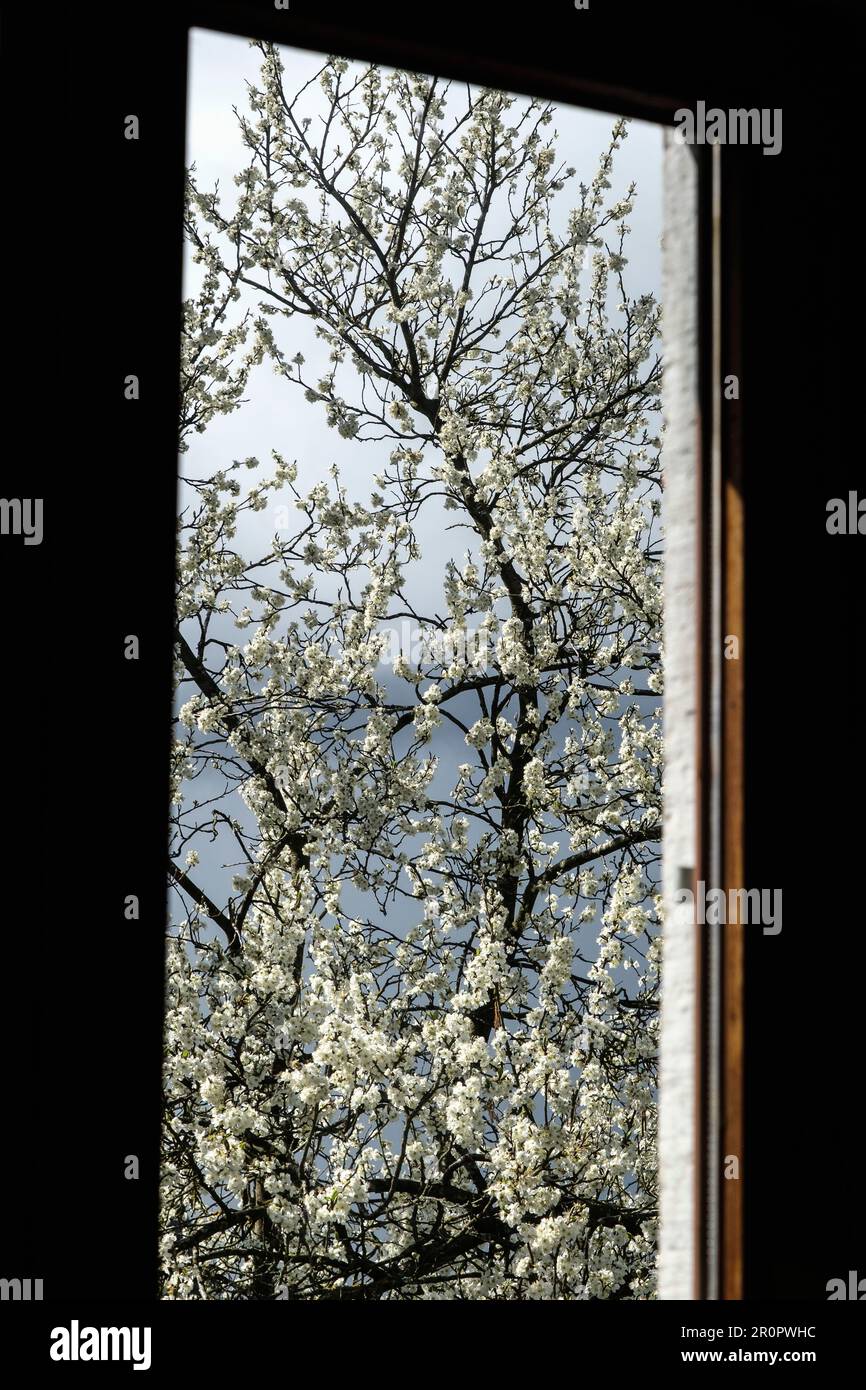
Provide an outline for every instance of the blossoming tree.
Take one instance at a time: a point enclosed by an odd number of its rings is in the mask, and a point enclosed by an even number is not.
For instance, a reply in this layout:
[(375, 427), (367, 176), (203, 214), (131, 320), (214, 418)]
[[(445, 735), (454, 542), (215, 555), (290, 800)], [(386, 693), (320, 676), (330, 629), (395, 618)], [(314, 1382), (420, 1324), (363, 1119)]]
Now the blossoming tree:
[[(569, 197), (575, 171), (557, 163), (549, 105), (329, 58), (313, 86), (288, 94), (278, 49), (262, 44), (262, 72), (240, 124), (250, 154), (232, 210), (190, 178), (186, 230), (201, 269), (199, 293), (184, 306), (182, 438), (240, 405), (251, 368), (268, 357), (286, 384), (287, 409), (319, 407), (364, 463), (369, 441), (387, 461), (360, 497), (339, 476), (304, 491), (295, 466), (274, 450), (272, 470), (249, 458), (190, 481), (180, 528), (176, 661), (180, 706), (174, 756), (162, 1204), (164, 1297), (222, 1299), (642, 1299), (653, 1296), (661, 729), (657, 307), (650, 296), (628, 298), (623, 250), (634, 192), (614, 203), (608, 177), (626, 126), (618, 121), (594, 179), (573, 193), (563, 234), (553, 234), (554, 200)], [(240, 523), (285, 499), (286, 522), (250, 557), (234, 548)], [(329, 354), (327, 371), (310, 381), (291, 340), (295, 316), (308, 316)], [(421, 519), (438, 507), (468, 546), (463, 558), (419, 543)], [(409, 582), (421, 569), (439, 587), (441, 607), (422, 612)], [(395, 629), (406, 622), (426, 639), (383, 662)]]

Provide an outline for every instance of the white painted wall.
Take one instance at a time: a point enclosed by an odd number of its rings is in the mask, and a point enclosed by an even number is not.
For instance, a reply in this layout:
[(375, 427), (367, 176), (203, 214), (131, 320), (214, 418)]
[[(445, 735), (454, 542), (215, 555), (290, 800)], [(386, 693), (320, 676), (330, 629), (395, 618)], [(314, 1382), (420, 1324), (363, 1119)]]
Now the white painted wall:
[(682, 870), (694, 866), (696, 849), (695, 761), (696, 757), (696, 553), (698, 401), (697, 300), (697, 167), (690, 147), (677, 144), (666, 131), (663, 164), (662, 294), (664, 359), (663, 410), (665, 419), (663, 516), (666, 548), (664, 601), (665, 647), (665, 775), (662, 870), (666, 910), (660, 1052), (660, 1193), (659, 1298), (686, 1299), (693, 1297), (695, 1200), (695, 1023), (696, 993), (694, 928), (688, 906), (675, 907), (671, 901)]

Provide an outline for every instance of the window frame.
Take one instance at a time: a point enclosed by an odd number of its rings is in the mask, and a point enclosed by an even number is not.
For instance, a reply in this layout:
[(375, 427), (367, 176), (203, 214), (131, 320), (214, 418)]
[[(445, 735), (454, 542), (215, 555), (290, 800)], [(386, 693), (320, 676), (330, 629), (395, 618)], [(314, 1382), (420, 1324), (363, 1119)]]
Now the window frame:
[[(722, 634), (743, 632), (744, 610), (741, 412), (721, 407), (721, 372), (738, 371), (739, 353), (736, 198), (736, 167), (729, 151), (717, 146), (697, 148), (698, 218), (695, 226), (698, 306), (698, 403), (700, 424), (694, 455), (698, 557), (694, 642), (697, 661), (695, 778), (696, 850), (692, 889), (701, 881), (729, 889), (744, 883), (743, 662), (721, 659)], [(721, 1155), (743, 1153), (744, 985), (745, 956), (742, 926), (695, 931), (694, 1066), (694, 1245), (692, 1298), (740, 1299), (744, 1289), (744, 1240), (742, 1182), (723, 1181)], [(272, 39), (278, 43), (479, 83), (671, 127), (676, 112), (689, 103), (669, 91), (592, 78), (568, 71), (565, 65), (531, 66), (493, 54), (461, 53), (418, 37), (392, 34), (288, 11), (275, 21), (260, 10), (253, 26), (242, 5), (226, 3), (198, 11), (189, 25)]]

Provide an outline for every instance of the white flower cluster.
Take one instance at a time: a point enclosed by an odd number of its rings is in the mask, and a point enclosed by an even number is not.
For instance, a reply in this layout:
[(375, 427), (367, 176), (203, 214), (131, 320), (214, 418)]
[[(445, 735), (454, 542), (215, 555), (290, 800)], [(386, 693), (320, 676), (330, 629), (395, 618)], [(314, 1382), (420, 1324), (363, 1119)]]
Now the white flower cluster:
[[(184, 309), (182, 435), (238, 408), (251, 367), (269, 356), (286, 390), (308, 400), (363, 458), (365, 440), (387, 441), (368, 497), (337, 472), (302, 492), (302, 469), (274, 450), (271, 475), (252, 457), (190, 479), (178, 536), (177, 731), (172, 753), (172, 918), (168, 944), (162, 1187), (164, 1296), (177, 1299), (562, 1300), (654, 1297), (657, 1035), (661, 919), (657, 869), (662, 767), (657, 308), (649, 295), (623, 301), (625, 221), (635, 196), (608, 200), (614, 156), (627, 130), (618, 121), (594, 177), (566, 217), (553, 217), (553, 202), (573, 174), (557, 161), (548, 105), (472, 88), (458, 98), (435, 79), (327, 58), (315, 84), (292, 100), (278, 48), (260, 43), (263, 70), (240, 126), (249, 157), (231, 209), (189, 183), (186, 231), (201, 267), (201, 292)], [(419, 572), (444, 598), (410, 619), (431, 638), (382, 671), (388, 636), (405, 617)], [(464, 557), (421, 544), (438, 504), (453, 512)], [(328, 364), (310, 374), (292, 336), (297, 314), (311, 315)]]

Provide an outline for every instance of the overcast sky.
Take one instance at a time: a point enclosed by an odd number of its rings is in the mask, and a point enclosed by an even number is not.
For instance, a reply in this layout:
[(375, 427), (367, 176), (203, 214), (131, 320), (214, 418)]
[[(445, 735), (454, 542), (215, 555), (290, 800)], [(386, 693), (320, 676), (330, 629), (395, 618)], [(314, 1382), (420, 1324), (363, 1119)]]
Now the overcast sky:
[[(301, 390), (275, 375), (268, 361), (252, 373), (246, 395), (250, 403), (229, 415), (215, 418), (203, 435), (193, 434), (182, 467), (194, 474), (210, 473), (238, 458), (256, 456), (269, 466), (271, 448), (299, 464), (298, 487), (304, 493), (317, 481), (326, 478), (332, 462), (363, 483), (356, 491), (367, 500), (373, 474), (385, 461), (392, 444), (359, 444), (328, 428), (321, 405), (306, 403)], [(234, 207), (238, 191), (232, 179), (249, 161), (232, 107), (247, 112), (247, 79), (258, 84), (261, 56), (245, 39), (196, 28), (191, 32), (186, 163), (195, 163), (199, 188), (212, 189), (218, 179), (225, 212)], [(615, 160), (609, 200), (623, 196), (632, 180), (637, 184), (637, 200), (628, 220), (632, 230), (625, 247), (629, 262), (623, 278), (631, 298), (650, 291), (660, 298), (661, 171), (662, 127), (634, 120)], [(576, 168), (576, 177), (555, 200), (554, 232), (564, 232), (571, 193), (579, 181), (590, 182), (610, 137), (614, 116), (558, 104), (554, 122), (559, 160)], [(305, 375), (312, 381), (327, 362), (327, 348), (313, 336), (312, 323), (297, 316), (288, 325), (281, 319), (270, 320), (282, 346), (291, 343), (290, 356), (301, 350), (306, 358)], [(286, 92), (298, 90), (322, 66), (323, 54), (282, 47)], [(275, 530), (273, 509), (246, 516), (238, 530), (239, 549), (252, 539), (253, 529), (267, 542)], [(187, 256), (184, 295), (194, 295), (199, 270)], [(443, 520), (430, 508), (425, 524), (431, 539)], [(250, 291), (251, 305), (261, 297)]]

